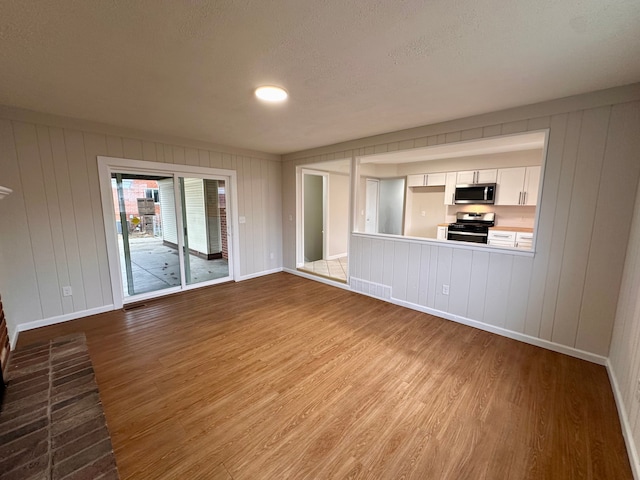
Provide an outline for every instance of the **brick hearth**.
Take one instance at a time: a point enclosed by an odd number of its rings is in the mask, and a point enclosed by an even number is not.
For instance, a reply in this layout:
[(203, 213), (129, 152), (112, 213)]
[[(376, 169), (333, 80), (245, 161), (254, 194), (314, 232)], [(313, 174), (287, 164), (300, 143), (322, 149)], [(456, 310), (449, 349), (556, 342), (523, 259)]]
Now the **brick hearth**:
[(27, 479), (76, 480), (84, 479), (99, 480), (110, 480), (119, 478), (91, 361), (83, 334), (63, 337), (44, 344), (34, 345), (12, 353), (9, 366), (7, 385), (0, 409), (0, 477), (4, 480)]

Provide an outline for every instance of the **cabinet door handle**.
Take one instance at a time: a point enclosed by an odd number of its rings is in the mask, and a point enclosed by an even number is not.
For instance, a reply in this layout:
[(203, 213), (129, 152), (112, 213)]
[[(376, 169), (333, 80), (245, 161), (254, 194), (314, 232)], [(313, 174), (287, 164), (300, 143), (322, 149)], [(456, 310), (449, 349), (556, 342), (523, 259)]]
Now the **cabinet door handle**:
[(523, 199), (522, 204), (525, 205), (526, 205), (526, 202), (527, 192), (523, 192)]
[(518, 205), (522, 205), (522, 192), (519, 193), (519, 198)]
[(425, 174), (423, 178), (423, 185), (426, 186), (428, 185), (428, 174)]

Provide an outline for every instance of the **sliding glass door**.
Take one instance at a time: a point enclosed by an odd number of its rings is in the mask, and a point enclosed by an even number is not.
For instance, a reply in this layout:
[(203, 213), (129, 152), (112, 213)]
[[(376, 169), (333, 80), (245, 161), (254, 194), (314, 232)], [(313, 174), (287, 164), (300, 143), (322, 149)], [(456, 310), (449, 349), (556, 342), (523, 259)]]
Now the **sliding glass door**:
[(231, 279), (229, 235), (227, 219), (227, 200), (228, 177), (181, 175), (179, 173), (160, 175), (129, 170), (111, 171), (111, 189), (123, 303), (131, 301)]
[(209, 281), (229, 276), (228, 247), (226, 212), (226, 198), (225, 181), (221, 179), (187, 178), (179, 176), (179, 181), (182, 209), (182, 219), (184, 227), (184, 271), (186, 284), (190, 285)]

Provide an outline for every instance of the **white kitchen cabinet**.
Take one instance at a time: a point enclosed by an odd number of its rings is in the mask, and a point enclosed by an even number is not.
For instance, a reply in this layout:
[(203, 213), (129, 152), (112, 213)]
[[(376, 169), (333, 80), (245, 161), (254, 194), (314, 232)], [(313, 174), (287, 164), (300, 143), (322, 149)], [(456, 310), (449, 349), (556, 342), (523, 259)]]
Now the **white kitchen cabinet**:
[(457, 184), (475, 184), (492, 183), (496, 183), (497, 175), (498, 172), (497, 169), (482, 169), (484, 170), (463, 171), (457, 172)]
[(488, 238), (488, 245), (492, 246), (505, 247), (516, 247), (516, 232), (499, 230), (497, 231), (489, 229)]
[(533, 238), (533, 233), (523, 232), (516, 232), (515, 247), (521, 249), (528, 250), (532, 250)]
[(520, 167), (499, 169), (497, 177), (497, 188), (495, 205), (536, 205), (537, 201), (540, 175), (540, 166), (534, 166), (532, 167)]
[(449, 229), (445, 226), (438, 226), (437, 229), (437, 239), (440, 240), (447, 240), (447, 231)]
[(424, 186), (425, 183), (424, 174), (413, 174), (407, 176), (407, 186), (410, 187), (417, 187)]
[(442, 173), (415, 174), (407, 175), (407, 186), (410, 187), (433, 186), (445, 186), (446, 177), (446, 173), (442, 172)]
[(527, 167), (526, 171), (524, 187), (523, 205), (536, 206), (537, 204), (541, 172), (541, 166), (535, 166), (533, 167)]
[(455, 189), (457, 181), (457, 172), (447, 172), (445, 179), (445, 186), (444, 205), (455, 205)]

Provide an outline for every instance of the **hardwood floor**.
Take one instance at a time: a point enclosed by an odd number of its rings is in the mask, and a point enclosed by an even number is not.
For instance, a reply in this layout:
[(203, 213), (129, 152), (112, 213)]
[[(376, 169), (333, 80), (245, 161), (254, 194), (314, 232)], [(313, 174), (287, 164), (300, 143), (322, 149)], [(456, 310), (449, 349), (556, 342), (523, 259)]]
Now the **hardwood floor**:
[(86, 333), (121, 478), (186, 479), (286, 479), (362, 478), (371, 479), (632, 479), (608, 375), (603, 367), (282, 272), (239, 283), (223, 284), (157, 300), (137, 309), (108, 313), (20, 334), (19, 346), (78, 330)]

